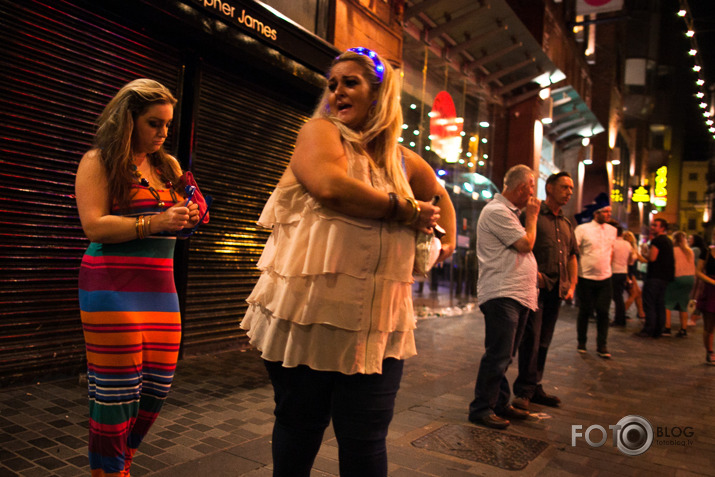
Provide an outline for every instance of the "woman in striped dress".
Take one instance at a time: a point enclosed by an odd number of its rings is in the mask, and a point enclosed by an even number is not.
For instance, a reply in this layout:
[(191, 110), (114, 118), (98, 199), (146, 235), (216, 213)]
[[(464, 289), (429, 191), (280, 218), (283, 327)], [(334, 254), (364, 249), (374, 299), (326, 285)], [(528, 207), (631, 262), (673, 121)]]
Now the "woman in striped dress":
[(87, 352), (90, 414), (89, 433), (89, 459), (92, 476), (128, 476), (132, 458), (139, 444), (156, 418), (170, 388), (178, 355), (181, 329), (179, 307), (173, 275), (173, 253), (177, 232), (199, 222), (198, 206), (185, 199), (179, 185), (181, 170), (177, 160), (165, 152), (162, 146), (171, 123), (176, 100), (167, 88), (153, 80), (139, 79), (126, 84), (108, 104), (99, 118), (94, 147), (83, 156), (78, 167), (75, 188), (78, 211), (84, 232), (91, 242), (82, 260), (79, 279), (79, 299)]

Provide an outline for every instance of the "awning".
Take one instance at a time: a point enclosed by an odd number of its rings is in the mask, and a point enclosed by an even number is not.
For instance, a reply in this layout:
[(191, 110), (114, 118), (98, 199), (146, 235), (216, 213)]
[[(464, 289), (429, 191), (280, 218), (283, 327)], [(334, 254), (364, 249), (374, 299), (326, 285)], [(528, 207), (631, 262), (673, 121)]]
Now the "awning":
[(552, 124), (544, 124), (544, 134), (553, 142), (560, 142), (564, 148), (579, 144), (583, 138), (593, 136), (604, 131), (604, 127), (599, 122), (593, 113), (573, 87), (569, 86), (562, 86), (551, 91), (552, 109)]
[(425, 45), (430, 53), (428, 70), (436, 74), (446, 67), (459, 74), (460, 78), (466, 78), (469, 86), (469, 92), (487, 95), (491, 102), (511, 106), (536, 95), (540, 89), (563, 80), (565, 76), (551, 61), (531, 34), (504, 0), (413, 0), (407, 2), (404, 14), (405, 34), (403, 52), (403, 59), (413, 64), (423, 64)]
[(490, 179), (478, 173), (470, 172), (458, 172), (453, 176), (450, 174), (440, 174), (440, 170), (438, 170), (438, 175), (443, 186), (454, 194), (463, 196), (471, 199), (477, 201), (491, 200), (499, 190)]

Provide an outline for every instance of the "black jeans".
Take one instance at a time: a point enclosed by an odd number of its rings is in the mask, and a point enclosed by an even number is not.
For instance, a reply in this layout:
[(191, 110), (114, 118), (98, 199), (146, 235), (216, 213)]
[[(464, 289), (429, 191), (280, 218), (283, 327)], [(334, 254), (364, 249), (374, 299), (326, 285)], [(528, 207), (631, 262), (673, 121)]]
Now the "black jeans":
[(331, 419), (339, 447), (339, 469), (341, 477), (387, 476), (387, 465), (386, 438), (389, 424), (393, 416), (395, 400), (400, 384), (404, 361), (389, 358), (384, 360), (382, 374), (361, 374), (347, 375), (337, 372), (317, 371), (305, 366), (286, 368), (279, 362), (264, 361), (274, 388), (275, 410), (275, 420), (272, 445), (274, 477), (309, 477), (312, 466), (321, 445), (324, 431)]
[(589, 319), (593, 316), (594, 310), (596, 311), (597, 331), (597, 350), (606, 350), (609, 326), (609, 310), (612, 297), (612, 281), (610, 277), (603, 280), (592, 280), (580, 277), (577, 286), (580, 305), (577, 321), (577, 337), (579, 345), (585, 345), (587, 341), (587, 336)]
[(660, 279), (648, 278), (644, 283), (642, 299), (646, 316), (645, 324), (643, 330), (651, 336), (656, 337), (661, 336), (665, 323), (666, 316), (665, 307), (665, 291), (669, 282)]
[(475, 397), (469, 407), (469, 418), (473, 420), (487, 416), (495, 412), (500, 413), (509, 405), (510, 395), (510, 387), (505, 375), (509, 365), (515, 355), (520, 343), (528, 315), (529, 309), (511, 298), (496, 298), (483, 303), (480, 308), (484, 315), (485, 323), (485, 352), (481, 360), (475, 387)]
[(626, 286), (626, 282), (628, 278), (628, 274), (612, 274), (613, 299), (615, 306), (614, 324), (624, 326), (626, 325), (625, 304), (623, 296)]
[(514, 394), (521, 397), (532, 398), (537, 387), (543, 378), (545, 363), (549, 346), (552, 340), (560, 309), (561, 299), (559, 295), (559, 284), (558, 281), (550, 291), (545, 288), (540, 289), (538, 304), (539, 308), (536, 312), (530, 310), (519, 349), (518, 363), (519, 367), (519, 374), (513, 385)]

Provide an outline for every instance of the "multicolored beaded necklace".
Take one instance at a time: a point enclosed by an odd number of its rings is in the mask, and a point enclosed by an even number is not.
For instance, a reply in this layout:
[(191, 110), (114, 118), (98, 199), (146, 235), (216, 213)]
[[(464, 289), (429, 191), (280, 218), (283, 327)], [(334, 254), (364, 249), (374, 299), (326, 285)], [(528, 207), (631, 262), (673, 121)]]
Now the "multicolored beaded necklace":
[[(165, 202), (161, 200), (159, 193), (152, 187), (147, 179), (142, 176), (141, 172), (137, 168), (136, 164), (131, 164), (132, 174), (137, 178), (140, 185), (147, 187), (152, 196), (157, 200), (157, 207), (165, 207)], [(173, 182), (166, 180), (165, 183), (166, 188), (168, 189), (175, 204), (179, 202), (179, 201), (173, 188)], [(160, 180), (164, 181), (164, 178), (159, 169), (154, 170), (160, 178)]]

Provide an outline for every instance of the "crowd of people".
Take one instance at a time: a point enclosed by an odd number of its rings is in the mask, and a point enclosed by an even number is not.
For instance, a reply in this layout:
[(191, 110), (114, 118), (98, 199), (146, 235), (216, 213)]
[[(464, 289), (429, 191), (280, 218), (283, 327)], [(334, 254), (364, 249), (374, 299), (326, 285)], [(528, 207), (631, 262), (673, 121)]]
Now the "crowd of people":
[[(262, 273), (247, 301), (250, 307), (240, 324), (262, 356), (274, 390), (273, 469), (274, 476), (309, 476), (328, 424), (332, 421), (338, 443), (340, 476), (387, 476), (386, 439), (405, 360), (415, 354), (412, 290), (416, 234), (444, 230), (436, 261), (446, 260), (456, 249), (456, 215), (450, 198), (426, 161), (398, 143), (402, 125), (399, 77), (376, 52), (360, 47), (344, 51), (330, 66), (325, 89), (311, 119), (300, 129), (289, 165), (263, 209), (258, 224), (272, 230), (257, 266)], [(562, 301), (578, 299), (577, 351), (586, 354), (589, 322), (596, 316), (596, 354), (609, 360), (608, 326), (626, 326), (628, 308), (635, 303), (644, 325), (638, 336), (657, 337), (670, 332), (670, 311), (679, 311), (681, 338), (686, 336), (693, 288), (705, 290), (697, 302), (705, 327), (706, 362), (715, 364), (712, 348), (715, 317), (715, 249), (678, 231), (669, 239), (667, 222), (657, 217), (651, 224), (650, 242), (638, 248), (634, 234), (612, 225), (609, 201), (600, 199), (589, 209), (589, 219), (575, 227), (562, 211), (574, 192), (574, 182), (566, 171), (551, 175), (546, 182), (546, 200), (535, 199), (535, 172), (524, 164), (506, 171), (503, 191), (483, 208), (477, 225), (478, 303), (485, 321), (485, 345), (468, 414), (470, 422), (504, 430), (512, 419), (527, 419), (532, 404), (559, 406), (561, 401), (542, 387), (547, 356)], [(76, 199), (83, 230), (91, 242), (82, 260), (79, 282), (80, 309), (87, 350), (89, 393), (89, 459), (92, 476), (130, 476), (132, 458), (160, 411), (171, 386), (180, 344), (181, 320), (173, 273), (173, 252), (176, 239), (189, 235), (207, 220), (207, 206), (191, 177), (164, 148), (177, 99), (157, 81), (141, 79), (126, 84), (109, 103), (98, 119), (94, 147), (81, 158), (76, 177)], [(511, 387), (505, 373), (518, 352), (518, 376)], [(642, 293), (638, 283), (637, 262), (648, 264)], [(608, 321), (611, 300), (616, 311), (612, 324)]]
[[(509, 419), (527, 419), (531, 403), (557, 407), (562, 403), (557, 396), (547, 393), (541, 384), (548, 350), (562, 301), (574, 299), (578, 306), (576, 348), (579, 353), (586, 354), (589, 322), (596, 322), (596, 354), (604, 359), (611, 359), (608, 344), (609, 327), (627, 327), (629, 308), (634, 305), (642, 328), (634, 335), (645, 338), (670, 336), (671, 312), (678, 311), (680, 328), (675, 337), (686, 337), (690, 314), (702, 315), (704, 324), (703, 340), (707, 364), (714, 366), (713, 343), (715, 300), (715, 248), (706, 246), (702, 237), (678, 231), (668, 236), (669, 224), (658, 216), (650, 222), (648, 239), (639, 246), (634, 234), (610, 218), (612, 211), (607, 194), (601, 194), (575, 218), (579, 225), (574, 227), (561, 210), (573, 193), (573, 181), (566, 171), (551, 175), (546, 182), (546, 198), (540, 205), (527, 196), (533, 185), (533, 172), (524, 166), (514, 166), (505, 176), (503, 192), (483, 209), (477, 227), (477, 253), (479, 262), (478, 303), (485, 320), (485, 350), (481, 360), (468, 416), (470, 421), (495, 429), (504, 429), (510, 425)], [(511, 388), (505, 376), (508, 368), (518, 352), (518, 375)], [(641, 291), (639, 266), (645, 267)], [(611, 321), (611, 302), (614, 310)]]

